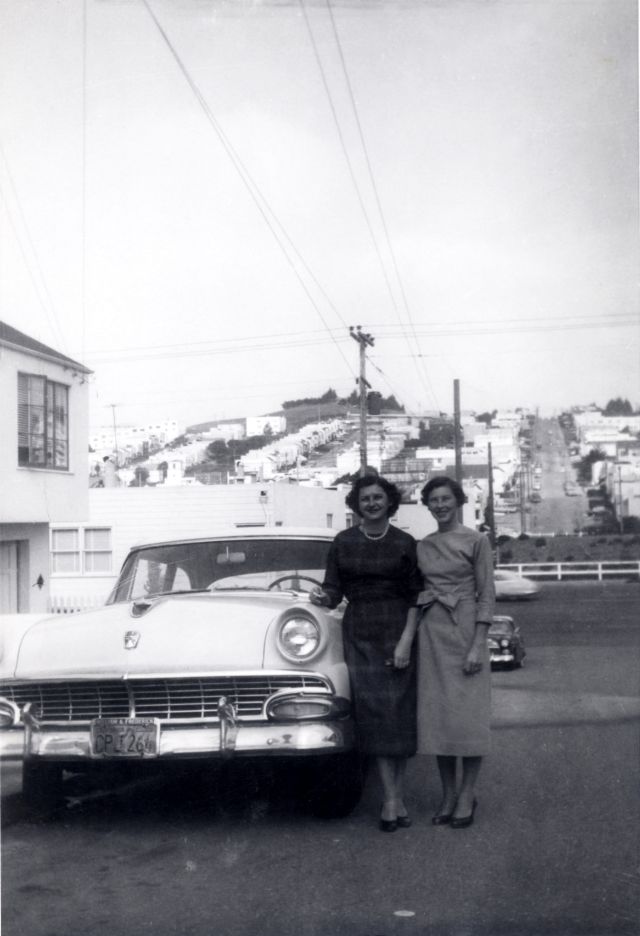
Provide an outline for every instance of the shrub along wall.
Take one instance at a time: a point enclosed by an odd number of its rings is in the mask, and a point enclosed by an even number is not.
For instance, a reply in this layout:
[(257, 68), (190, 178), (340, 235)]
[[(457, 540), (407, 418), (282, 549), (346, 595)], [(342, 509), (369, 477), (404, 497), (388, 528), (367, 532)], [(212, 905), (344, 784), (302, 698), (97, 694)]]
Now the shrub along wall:
[(640, 560), (640, 535), (636, 534), (585, 535), (529, 536), (525, 534), (515, 538), (503, 536), (498, 537), (499, 562), (504, 564), (530, 562), (564, 562)]

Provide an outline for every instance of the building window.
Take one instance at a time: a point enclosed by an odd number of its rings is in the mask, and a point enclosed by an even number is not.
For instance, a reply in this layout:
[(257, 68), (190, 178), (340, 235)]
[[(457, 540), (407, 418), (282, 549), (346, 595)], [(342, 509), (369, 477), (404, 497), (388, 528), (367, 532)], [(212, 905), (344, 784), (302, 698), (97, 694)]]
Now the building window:
[(53, 529), (51, 533), (51, 541), (52, 573), (69, 574), (78, 574), (81, 570), (80, 540), (78, 529)]
[(111, 573), (112, 569), (111, 529), (94, 527), (79, 528), (57, 528), (51, 530), (51, 574), (68, 575), (89, 575)]
[(111, 573), (111, 530), (107, 528), (85, 528), (84, 533), (84, 550), (83, 554), (84, 564), (84, 570), (85, 574), (98, 573)]
[(30, 374), (18, 373), (18, 464), (22, 466), (68, 470), (68, 424), (69, 420), (68, 403), (68, 386), (47, 380), (45, 377)]

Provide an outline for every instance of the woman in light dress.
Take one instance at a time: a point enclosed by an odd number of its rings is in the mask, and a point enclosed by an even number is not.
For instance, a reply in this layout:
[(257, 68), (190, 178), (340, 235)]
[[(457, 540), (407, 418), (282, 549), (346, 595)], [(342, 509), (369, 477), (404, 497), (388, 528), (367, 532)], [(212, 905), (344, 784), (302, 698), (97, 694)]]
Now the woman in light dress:
[[(473, 823), (476, 805), (475, 788), (483, 757), (490, 749), (490, 667), (487, 632), (493, 616), (495, 599), (492, 550), (486, 536), (462, 525), (458, 519), (459, 507), (467, 500), (460, 485), (446, 476), (435, 476), (422, 489), (422, 500), (438, 523), (438, 530), (420, 541), (417, 548), (418, 564), (424, 578), (424, 589), (418, 597), (420, 631), (420, 752), (436, 754), (442, 789), (442, 801), (432, 821), (435, 825), (449, 824), (453, 828), (465, 828)], [(460, 783), (457, 787), (457, 758), (461, 758)], [(410, 630), (403, 637), (408, 643), (412, 637)]]

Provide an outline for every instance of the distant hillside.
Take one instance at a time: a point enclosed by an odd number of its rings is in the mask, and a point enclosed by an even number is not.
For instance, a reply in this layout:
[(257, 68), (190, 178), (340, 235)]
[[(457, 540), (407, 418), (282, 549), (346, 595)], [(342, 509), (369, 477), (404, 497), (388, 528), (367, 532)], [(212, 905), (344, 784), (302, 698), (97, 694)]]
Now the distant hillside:
[(307, 424), (335, 418), (344, 418), (348, 415), (355, 413), (354, 407), (337, 401), (335, 402), (304, 404), (290, 407), (266, 414), (270, 416), (282, 416), (286, 417), (287, 433), (294, 433)]
[[(302, 404), (261, 415), (270, 416), (282, 416), (286, 417), (287, 433), (293, 433), (310, 423), (337, 418), (342, 418), (355, 413), (354, 407), (348, 404), (336, 401), (336, 402)], [(186, 428), (186, 433), (202, 433), (215, 426), (246, 421), (244, 416), (233, 419), (212, 420), (192, 425)]]
[(188, 426), (185, 431), (185, 434), (192, 433), (206, 432), (213, 427), (228, 424), (244, 423), (246, 418), (244, 417), (239, 417), (235, 418), (216, 419)]

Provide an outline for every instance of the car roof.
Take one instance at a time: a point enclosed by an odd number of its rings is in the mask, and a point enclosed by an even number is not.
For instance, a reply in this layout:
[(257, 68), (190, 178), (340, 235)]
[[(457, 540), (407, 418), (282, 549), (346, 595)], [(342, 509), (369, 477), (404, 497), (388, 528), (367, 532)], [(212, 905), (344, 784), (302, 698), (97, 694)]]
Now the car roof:
[(515, 629), (515, 624), (512, 618), (502, 618), (496, 620), (494, 619), (490, 626), (489, 630), (496, 632), (503, 630), (505, 631)]
[(234, 539), (238, 540), (255, 539), (313, 539), (331, 542), (334, 538), (338, 531), (333, 529), (312, 527), (287, 527), (283, 526), (265, 527), (253, 526), (249, 527), (236, 527), (217, 530), (206, 536), (180, 535), (165, 539), (141, 541), (134, 544), (129, 551), (133, 551), (137, 549), (162, 545), (204, 543), (213, 541)]

